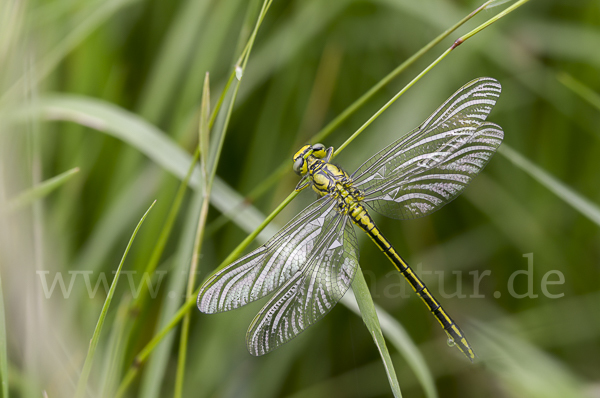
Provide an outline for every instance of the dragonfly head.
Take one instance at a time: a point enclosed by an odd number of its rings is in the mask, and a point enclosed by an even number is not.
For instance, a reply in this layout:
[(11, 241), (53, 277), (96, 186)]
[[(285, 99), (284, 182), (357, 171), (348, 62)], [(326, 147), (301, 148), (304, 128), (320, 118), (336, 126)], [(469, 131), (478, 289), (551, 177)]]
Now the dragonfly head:
[(308, 161), (311, 156), (320, 159), (325, 158), (327, 154), (326, 147), (322, 144), (318, 143), (313, 145), (306, 145), (301, 148), (292, 158), (293, 164), (293, 169), (296, 174), (303, 176), (308, 172)]

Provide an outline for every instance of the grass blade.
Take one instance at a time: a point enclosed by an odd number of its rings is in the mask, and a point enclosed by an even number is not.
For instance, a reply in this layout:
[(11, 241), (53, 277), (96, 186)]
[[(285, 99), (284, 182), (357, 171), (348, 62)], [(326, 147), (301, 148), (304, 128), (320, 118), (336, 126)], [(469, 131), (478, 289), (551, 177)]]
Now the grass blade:
[(153, 202), (141, 219), (134, 231), (130, 239), (117, 269), (106, 298), (99, 318), (90, 343), (88, 353), (85, 360), (82, 372), (77, 385), (76, 398), (83, 398), (86, 390), (87, 384), (100, 335), (108, 309), (109, 309), (124, 262), (130, 249), (139, 229), (155, 203)]
[(130, 314), (130, 297), (125, 297), (120, 303), (118, 308), (116, 317), (114, 321), (108, 342), (106, 352), (104, 358), (104, 364), (102, 372), (100, 397), (112, 396), (116, 387), (117, 378), (120, 373), (122, 364), (122, 355), (126, 352), (123, 348), (123, 340), (129, 325), (127, 322)]
[(505, 144), (500, 147), (499, 152), (515, 165), (548, 189), (591, 221), (600, 226), (600, 207), (596, 204), (585, 198), (571, 188), (566, 185), (513, 149)]
[(386, 336), (403, 356), (415, 374), (425, 392), (425, 395), (429, 398), (437, 398), (438, 394), (433, 376), (422, 355), (415, 344), (401, 324), (391, 315), (375, 305), (380, 322)]
[[(381, 328), (385, 331), (385, 335), (402, 355), (416, 376), (424, 390), (427, 398), (437, 398), (438, 395), (433, 376), (425, 361), (423, 356), (414, 342), (400, 323), (388, 313), (375, 304), (376, 311), (380, 322)], [(345, 295), (341, 302), (348, 308), (358, 314), (361, 313), (357, 303), (350, 295)]]
[(563, 72), (557, 76), (558, 80), (565, 86), (600, 111), (600, 96), (599, 94), (570, 75)]
[(352, 283), (352, 289), (362, 316), (364, 322), (378, 349), (382, 359), (394, 397), (402, 397), (399, 384), (390, 355), (385, 342), (375, 307), (369, 290), (361, 270), (360, 265), (357, 269), (356, 274)]
[(16, 197), (10, 200), (7, 205), (7, 211), (10, 212), (17, 210), (38, 200), (46, 196), (72, 178), (75, 174), (79, 172), (79, 168), (76, 167), (47, 180), (39, 184), (20, 194)]
[[(43, 117), (49, 120), (68, 120), (111, 135), (126, 142), (150, 158), (162, 167), (182, 179), (186, 174), (192, 157), (175, 144), (159, 129), (142, 118), (126, 110), (111, 103), (88, 97), (71, 95), (54, 95), (40, 99), (40, 108), (30, 110), (41, 113)], [(193, 175), (192, 180), (199, 181), (199, 175)]]
[[(206, 189), (207, 156), (209, 149), (209, 140), (210, 126), (209, 122), (210, 114), (210, 100), (209, 73), (207, 72), (204, 84), (200, 115), (199, 138), (199, 147), (201, 158), (201, 169), (203, 173), (205, 181), (205, 187)], [(217, 164), (214, 164), (210, 167), (215, 168)]]
[[(183, 181), (189, 171), (193, 158), (158, 128), (136, 115), (124, 109), (107, 102), (88, 97), (72, 95), (54, 95), (39, 101), (40, 107), (26, 109), (18, 116), (26, 118), (31, 113), (40, 115), (49, 120), (65, 120), (74, 122), (108, 134), (126, 142), (147, 156), (164, 169)], [(211, 203), (222, 212), (228, 212), (235, 208), (233, 203), (239, 204), (245, 201), (217, 177), (214, 181), (211, 196)], [(251, 230), (265, 218), (255, 208), (237, 206), (237, 210), (234, 218), (236, 223), (245, 230)], [(202, 184), (201, 172), (197, 166), (190, 177), (190, 186), (196, 189)], [(270, 228), (262, 235), (268, 237), (277, 232)]]
[[(209, 73), (207, 73), (205, 79), (202, 99), (199, 132), (199, 142), (201, 171), (204, 183), (202, 189), (201, 201), (202, 201), (191, 260), (185, 297), (189, 299), (193, 292), (201, 248), (208, 211), (210, 193), (210, 189), (212, 178), (207, 178), (207, 161), (209, 145), (210, 90)], [(176, 374), (174, 397), (179, 398), (182, 396), (188, 344), (190, 320), (189, 312), (184, 318), (181, 329), (178, 362)], [(210, 165), (211, 169), (216, 169), (219, 157), (218, 153), (213, 156), (214, 162)]]

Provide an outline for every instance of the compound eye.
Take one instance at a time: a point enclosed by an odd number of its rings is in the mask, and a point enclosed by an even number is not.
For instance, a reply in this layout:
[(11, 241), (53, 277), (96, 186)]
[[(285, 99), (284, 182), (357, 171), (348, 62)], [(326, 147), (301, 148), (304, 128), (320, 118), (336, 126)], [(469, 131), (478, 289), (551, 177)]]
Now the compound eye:
[(301, 175), (302, 175), (302, 171), (304, 164), (305, 161), (303, 157), (298, 157), (294, 162), (293, 166), (293, 170), (296, 174)]
[(326, 149), (324, 145), (320, 143), (319, 143), (312, 145), (312, 155), (318, 158), (324, 158), (326, 155)]

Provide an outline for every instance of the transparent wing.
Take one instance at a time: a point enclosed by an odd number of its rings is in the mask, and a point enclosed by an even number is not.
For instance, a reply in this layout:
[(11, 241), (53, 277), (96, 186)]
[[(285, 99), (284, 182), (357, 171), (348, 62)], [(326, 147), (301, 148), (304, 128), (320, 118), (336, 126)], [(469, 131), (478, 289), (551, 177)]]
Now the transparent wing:
[(358, 249), (356, 237), (349, 216), (340, 216), (331, 223), (330, 227), (316, 246), (305, 267), (299, 271), (283, 286), (276, 293), (255, 317), (247, 333), (246, 341), (249, 352), (254, 355), (262, 355), (284, 344), (326, 315), (343, 296), (350, 286), (358, 266)]
[(501, 86), (494, 78), (480, 78), (470, 82), (458, 90), (419, 127), (404, 137), (385, 148), (363, 164), (353, 175), (354, 186), (364, 192), (365, 198), (364, 202), (372, 209), (388, 217), (399, 219), (413, 219), (432, 213), (457, 197), (477, 174), (483, 169), (502, 142), (503, 132), (500, 126), (484, 122), (501, 92)]
[(428, 154), (420, 156), (413, 164), (405, 167), (405, 172), (396, 177), (386, 179), (384, 183), (371, 188), (365, 196), (364, 202), (369, 207), (376, 211), (389, 217), (400, 219), (411, 219), (427, 215), (437, 210), (454, 199), (467, 187), (470, 182), (487, 164), (503, 140), (503, 133), (500, 127), (492, 123), (484, 123), (473, 132), (470, 132), (461, 139), (457, 138), (456, 150), (439, 154)]
[(197, 301), (198, 308), (204, 313), (214, 313), (231, 310), (240, 307), (265, 296), (284, 284), (304, 267), (325, 226), (339, 214), (335, 209), (335, 200), (326, 196), (314, 202), (302, 211), (265, 244), (216, 273), (202, 285)]

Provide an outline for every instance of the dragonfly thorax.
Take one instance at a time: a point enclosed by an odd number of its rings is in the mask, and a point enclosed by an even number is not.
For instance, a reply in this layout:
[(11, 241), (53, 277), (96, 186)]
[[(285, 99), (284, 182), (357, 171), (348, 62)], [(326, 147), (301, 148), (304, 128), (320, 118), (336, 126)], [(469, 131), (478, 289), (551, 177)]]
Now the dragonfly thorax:
[(336, 193), (338, 189), (338, 185), (345, 186), (349, 186), (350, 178), (344, 170), (337, 166), (317, 158), (309, 157), (308, 162), (308, 174), (311, 181), (313, 189), (320, 197)]
[(338, 166), (319, 159), (309, 159), (308, 174), (312, 184), (313, 190), (320, 196), (332, 195), (337, 199), (340, 211), (345, 214), (351, 214), (360, 207), (361, 208), (360, 202), (363, 198), (361, 191), (353, 187), (352, 180), (344, 170)]
[(294, 164), (293, 168), (296, 173), (304, 177), (301, 181), (296, 189), (299, 191), (310, 184), (315, 192), (321, 197), (331, 195), (336, 198), (339, 206), (339, 211), (345, 214), (351, 214), (358, 210), (360, 203), (364, 196), (362, 192), (354, 187), (350, 176), (341, 168), (333, 164), (329, 163), (333, 153), (333, 148), (325, 149), (324, 144), (315, 144), (313, 145), (305, 145), (293, 156), (292, 160)]

